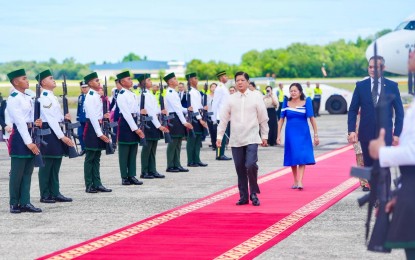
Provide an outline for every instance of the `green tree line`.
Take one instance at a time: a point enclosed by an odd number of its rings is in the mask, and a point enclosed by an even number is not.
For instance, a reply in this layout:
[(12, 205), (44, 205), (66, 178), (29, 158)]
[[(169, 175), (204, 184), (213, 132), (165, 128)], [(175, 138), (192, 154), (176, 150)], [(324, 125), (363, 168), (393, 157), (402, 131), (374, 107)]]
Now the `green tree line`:
[[(365, 51), (371, 42), (373, 37), (362, 38), (358, 37), (357, 41), (350, 41), (340, 40), (323, 45), (311, 45), (303, 43), (294, 43), (285, 48), (273, 49), (268, 49), (261, 51), (253, 50), (243, 53), (240, 64), (231, 64), (220, 61), (212, 61), (205, 62), (199, 59), (194, 59), (187, 63), (187, 72), (197, 72), (200, 79), (213, 79), (218, 71), (225, 70), (231, 75), (240, 70), (245, 71), (252, 77), (261, 77), (274, 75), (280, 78), (293, 78), (300, 77), (304, 78), (315, 77), (322, 77), (322, 69), (323, 63), (328, 77), (360, 77), (366, 75), (367, 62), (365, 56)], [(16, 61), (0, 63), (0, 80), (7, 80), (7, 73), (20, 68), (25, 68), (30, 79), (34, 79), (35, 75), (46, 69), (51, 69), (55, 78), (60, 79), (65, 74), (68, 79), (82, 79), (84, 75), (90, 72), (89, 67), (91, 63), (85, 64), (79, 63), (73, 58), (67, 58), (60, 63), (56, 59), (50, 58), (49, 61), (40, 62), (34, 61)], [(139, 60), (147, 60), (146, 56), (141, 57), (133, 52), (130, 52), (120, 60), (124, 62)], [(391, 31), (392, 30), (386, 29), (375, 34), (379, 37)]]

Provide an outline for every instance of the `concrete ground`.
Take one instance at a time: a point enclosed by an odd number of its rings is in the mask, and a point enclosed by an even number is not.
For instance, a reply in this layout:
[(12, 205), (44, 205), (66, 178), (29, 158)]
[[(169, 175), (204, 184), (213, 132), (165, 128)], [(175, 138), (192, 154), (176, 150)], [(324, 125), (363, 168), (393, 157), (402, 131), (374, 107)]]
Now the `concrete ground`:
[[(63, 159), (60, 177), (62, 193), (74, 199), (72, 203), (43, 204), (39, 202), (38, 172), (36, 168), (32, 178), (31, 198), (34, 205), (42, 208), (43, 213), (37, 214), (24, 213), (23, 214), (9, 214), (8, 175), (10, 164), (4, 142), (0, 144), (0, 259), (32, 259), (95, 237), (170, 209), (195, 200), (236, 184), (236, 175), (232, 161), (216, 161), (214, 153), (208, 146), (209, 141), (204, 143), (201, 154), (202, 160), (210, 165), (206, 168), (193, 168), (187, 173), (165, 173), (166, 163), (166, 145), (160, 140), (158, 151), (158, 171), (166, 175), (166, 179), (144, 180), (144, 186), (122, 186), (120, 182), (117, 154), (108, 156), (103, 153), (101, 163), (101, 176), (104, 186), (114, 189), (112, 193), (87, 194), (84, 190), (83, 171), (83, 158)], [(403, 251), (398, 250), (389, 255), (367, 252), (364, 244), (364, 225), (367, 209), (359, 209), (355, 200), (364, 193), (358, 189), (350, 194), (288, 237), (256, 258), (259, 259), (404, 259)], [(332, 149), (346, 145), (346, 116), (323, 115), (317, 119), (321, 144), (315, 150), (316, 156)], [(283, 155), (283, 147), (259, 148), (259, 160), (260, 174), (264, 174), (282, 167)], [(182, 165), (186, 164), (185, 147), (182, 147)], [(231, 154), (229, 149), (227, 155)]]

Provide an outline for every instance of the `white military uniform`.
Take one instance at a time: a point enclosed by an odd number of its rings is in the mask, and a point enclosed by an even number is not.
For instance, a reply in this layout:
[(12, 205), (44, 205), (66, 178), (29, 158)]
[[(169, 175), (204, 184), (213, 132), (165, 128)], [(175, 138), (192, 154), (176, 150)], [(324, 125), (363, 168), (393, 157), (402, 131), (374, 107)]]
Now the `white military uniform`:
[(97, 91), (96, 91), (91, 88), (85, 98), (84, 107), (87, 120), (88, 119), (89, 119), (92, 125), (97, 136), (98, 137), (102, 136), (103, 134), (99, 121), (103, 119), (103, 108), (101, 96), (99, 95)]
[(152, 122), (154, 126), (158, 129), (161, 125), (161, 124), (158, 119), (158, 114), (162, 113), (161, 112), (159, 105), (158, 107), (158, 102), (156, 99), (155, 95), (151, 94), (151, 91), (147, 90), (144, 92), (145, 98), (145, 103), (144, 108), (146, 109), (148, 116), (151, 116), (152, 118), (151, 122)]
[(216, 88), (214, 94), (214, 98), (212, 104), (212, 110), (214, 114), (212, 116), (212, 121), (215, 123), (220, 120), (220, 115), (223, 108), (225, 104), (228, 100), (230, 95), (228, 88), (222, 83), (220, 82)]
[(62, 112), (60, 104), (57, 98), (52, 91), (48, 90), (43, 90), (43, 91), (39, 99), (41, 106), (41, 113), (40, 118), (41, 116), (42, 123), (48, 123), (49, 126), (53, 131), (59, 140), (65, 136), (59, 124), (64, 121), (64, 116)]
[(189, 91), (191, 101), (191, 105), (193, 109), (193, 112), (199, 112), (199, 113), (196, 117), (198, 120), (202, 118), (200, 114), (200, 110), (203, 110), (202, 101), (202, 96), (199, 90), (198, 91), (195, 87), (191, 87), (191, 91)]
[(134, 119), (132, 114), (136, 114), (139, 113), (139, 101), (137, 95), (131, 91), (127, 89), (123, 88), (118, 95), (117, 100), (117, 106), (119, 107), (120, 113), (126, 121), (130, 127), (131, 131), (136, 131), (138, 128), (137, 124), (135, 119)]
[(182, 107), (179, 95), (178, 94), (175, 89), (169, 87), (167, 91), (166, 98), (165, 97), (166, 108), (169, 113), (176, 113), (181, 123), (184, 124), (186, 123), (186, 120), (183, 114), (187, 114), (187, 109)]
[(7, 109), (9, 113), (10, 121), (14, 124), (21, 136), (25, 145), (32, 144), (32, 139), (28, 129), (27, 123), (32, 123), (34, 118), (34, 106), (33, 102), (32, 97), (24, 93), (14, 90), (10, 96), (7, 101)]

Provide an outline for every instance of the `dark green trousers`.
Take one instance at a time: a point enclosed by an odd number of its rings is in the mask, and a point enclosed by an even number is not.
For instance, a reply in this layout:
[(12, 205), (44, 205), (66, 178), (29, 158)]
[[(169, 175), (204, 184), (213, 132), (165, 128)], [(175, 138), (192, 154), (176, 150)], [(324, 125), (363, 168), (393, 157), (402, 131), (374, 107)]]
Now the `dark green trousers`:
[(188, 164), (196, 164), (201, 162), (200, 158), (200, 154), (201, 144), (202, 134), (200, 134), (196, 133), (195, 135), (196, 137), (194, 138), (188, 137), (187, 140), (186, 148), (187, 152)]
[(11, 169), (9, 183), (10, 205), (20, 204), (21, 205), (25, 205), (30, 203), (30, 193), (31, 179), (34, 167), (34, 158), (19, 158), (11, 157)]
[(43, 158), (45, 166), (39, 168), (39, 182), (40, 194), (41, 198), (47, 198), (51, 196), (54, 197), (60, 195), (59, 188), (59, 173), (62, 161), (62, 158)]
[(181, 167), (180, 160), (180, 154), (182, 143), (182, 138), (176, 138), (172, 137), (172, 141), (168, 144), (167, 149), (167, 167), (170, 168)]
[(138, 146), (138, 144), (123, 144), (119, 143), (118, 146), (119, 164), (121, 176), (122, 178), (126, 178), (136, 176), (136, 161)]
[(142, 148), (141, 155), (141, 172), (146, 173), (153, 173), (157, 172), (156, 167), (156, 153), (158, 142), (158, 140), (148, 140), (147, 138), (147, 146), (143, 146)]
[(84, 176), (85, 184), (87, 188), (91, 186), (93, 187), (97, 187), (102, 185), (100, 177), (100, 164), (101, 150), (96, 151), (94, 150), (86, 150), (86, 155), (84, 163)]

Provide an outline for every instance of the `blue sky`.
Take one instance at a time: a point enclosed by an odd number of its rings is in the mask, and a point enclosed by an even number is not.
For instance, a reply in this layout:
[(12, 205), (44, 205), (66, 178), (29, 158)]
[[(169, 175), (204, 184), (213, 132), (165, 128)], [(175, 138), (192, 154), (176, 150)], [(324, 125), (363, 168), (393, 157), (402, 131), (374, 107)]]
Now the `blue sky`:
[(52, 57), (60, 61), (68, 57), (72, 57), (81, 62), (116, 62), (121, 60), (124, 55), (133, 52), (152, 60), (179, 60), (188, 61), (194, 58), (239, 63), (242, 54), (253, 49), (260, 50), (282, 48), (294, 42), (301, 42), (311, 44), (325, 44), (338, 39), (355, 40), (359, 35), (365, 37), (385, 28), (393, 29), (404, 19), (415, 12), (415, 0), (409, 0), (263, 0), (197, 0), (193, 1), (187, 0), (116, 1), (100, 0), (46, 0), (36, 1), (22, 0), (20, 1), (3, 1), (0, 5), (0, 62), (19, 60), (30, 60), (45, 61)]

